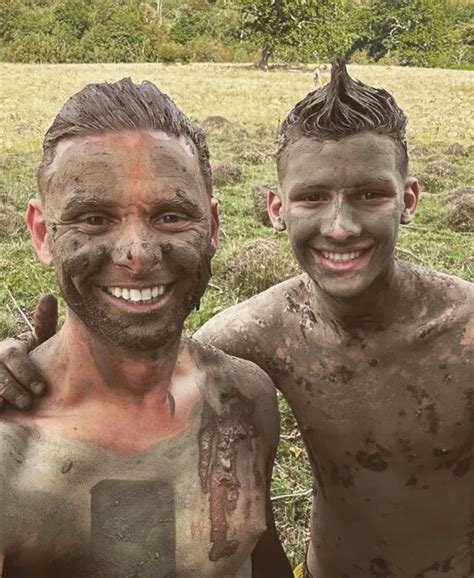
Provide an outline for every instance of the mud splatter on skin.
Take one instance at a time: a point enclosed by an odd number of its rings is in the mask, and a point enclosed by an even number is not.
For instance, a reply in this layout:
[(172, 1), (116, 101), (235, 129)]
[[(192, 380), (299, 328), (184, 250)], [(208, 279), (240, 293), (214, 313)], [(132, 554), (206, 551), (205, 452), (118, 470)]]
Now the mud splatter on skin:
[(393, 573), (390, 571), (389, 566), (386, 560), (381, 558), (372, 559), (370, 566), (370, 571), (372, 575), (376, 578), (389, 578), (393, 576)]
[[(167, 342), (181, 330), (185, 318), (197, 306), (210, 278), (210, 261), (215, 251), (211, 237), (211, 213), (208, 193), (197, 157), (188, 153), (175, 138), (137, 132), (81, 138), (60, 150), (54, 161), (54, 170), (45, 200), (50, 247), (61, 292), (68, 305), (89, 329), (118, 345), (137, 351), (155, 348)], [(101, 286), (130, 284), (145, 286), (165, 283), (170, 293), (166, 307), (145, 313), (126, 313), (110, 304), (107, 296), (102, 299)], [(176, 170), (183, 166), (190, 170), (182, 176)], [(137, 257), (136, 265), (132, 260), (133, 252)]]
[(356, 455), (356, 459), (361, 466), (372, 471), (381, 472), (387, 469), (388, 464), (383, 458), (380, 452), (375, 451), (368, 453), (364, 451), (359, 451)]
[[(234, 388), (221, 394), (222, 411), (219, 415), (206, 401), (203, 409), (201, 426), (199, 434), (199, 474), (202, 491), (209, 496), (211, 530), (210, 539), (212, 546), (208, 557), (212, 561), (231, 556), (238, 550), (239, 542), (228, 537), (229, 525), (229, 518), (236, 509), (240, 490), (240, 483), (237, 473), (237, 455), (240, 444), (245, 444), (250, 452), (252, 440), (256, 435), (252, 422), (255, 402), (244, 397), (241, 392)], [(254, 474), (257, 485), (263, 483), (263, 477), (255, 463)]]
[(440, 419), (437, 410), (436, 404), (428, 395), (422, 386), (414, 386), (410, 384), (406, 385), (407, 390), (416, 401), (418, 404), (418, 408), (416, 411), (416, 417), (424, 421), (426, 425), (424, 429), (427, 433), (436, 434), (438, 433), (440, 425)]
[(430, 578), (426, 575), (432, 572), (438, 572), (440, 571), (444, 573), (448, 572), (454, 569), (452, 565), (454, 560), (454, 556), (450, 556), (442, 561), (436, 561), (432, 564), (430, 566), (426, 567), (416, 574), (415, 578)]

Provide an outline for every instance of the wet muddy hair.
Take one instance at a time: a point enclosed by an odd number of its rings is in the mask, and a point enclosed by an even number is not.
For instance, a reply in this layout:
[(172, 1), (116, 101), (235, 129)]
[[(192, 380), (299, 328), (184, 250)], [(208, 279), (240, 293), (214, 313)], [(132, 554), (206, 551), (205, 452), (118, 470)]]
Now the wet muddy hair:
[(408, 161), (406, 134), (407, 119), (391, 94), (384, 90), (367, 85), (350, 77), (343, 59), (337, 59), (332, 66), (330, 83), (310, 93), (291, 110), (280, 128), (280, 141), (277, 159), (279, 170), (285, 151), (289, 145), (302, 137), (308, 137), (318, 141), (337, 140), (363, 132), (372, 132), (390, 137), (399, 145), (399, 169), (402, 175), (406, 176)]
[(116, 132), (132, 130), (159, 130), (175, 136), (183, 136), (193, 143), (198, 155), (200, 165), (209, 193), (212, 194), (212, 181), (209, 154), (204, 131), (197, 127), (176, 105), (167, 95), (160, 91), (156, 85), (148, 81), (136, 85), (129, 77), (113, 83), (90, 84), (70, 98), (63, 106), (45, 136), (43, 143), (43, 157), (38, 173), (38, 181), (40, 196), (44, 195), (51, 175), (48, 169), (54, 161), (57, 145), (61, 140), (110, 132)]

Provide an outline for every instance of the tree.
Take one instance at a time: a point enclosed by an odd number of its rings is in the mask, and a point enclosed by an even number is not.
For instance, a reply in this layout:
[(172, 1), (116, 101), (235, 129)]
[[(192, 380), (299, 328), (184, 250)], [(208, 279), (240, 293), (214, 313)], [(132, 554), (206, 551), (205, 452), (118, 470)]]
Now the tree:
[(376, 61), (387, 55), (394, 53), (402, 65), (421, 66), (437, 65), (440, 57), (447, 47), (449, 30), (448, 5), (446, 0), (373, 0), (370, 4), (370, 14), (365, 41), (369, 56)]
[(267, 68), (270, 57), (278, 50), (292, 49), (293, 52), (297, 51), (302, 61), (315, 56), (332, 58), (337, 55), (344, 54), (352, 42), (349, 33), (350, 13), (347, 8), (350, 3), (346, 0), (261, 0), (257, 1), (241, 0), (243, 35), (254, 39), (261, 47), (260, 55), (256, 64), (258, 68)]

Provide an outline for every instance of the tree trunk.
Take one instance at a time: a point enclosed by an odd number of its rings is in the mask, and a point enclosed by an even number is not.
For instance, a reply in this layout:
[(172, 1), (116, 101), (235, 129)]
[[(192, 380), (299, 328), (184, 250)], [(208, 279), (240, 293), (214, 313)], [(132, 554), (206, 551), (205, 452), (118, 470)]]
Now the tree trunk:
[(256, 68), (262, 69), (263, 70), (267, 70), (268, 68), (268, 62), (273, 52), (273, 48), (269, 45), (265, 44), (262, 48), (259, 56), (255, 64)]

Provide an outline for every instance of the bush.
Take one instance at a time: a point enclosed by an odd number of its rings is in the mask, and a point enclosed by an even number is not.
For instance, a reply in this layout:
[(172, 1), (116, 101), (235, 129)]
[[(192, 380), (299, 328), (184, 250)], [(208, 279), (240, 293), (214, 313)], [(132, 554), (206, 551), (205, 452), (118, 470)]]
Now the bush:
[(445, 214), (447, 222), (454, 230), (462, 232), (474, 232), (474, 187), (466, 187), (451, 192), (448, 197), (448, 201)]
[(259, 293), (280, 282), (300, 273), (300, 269), (288, 250), (284, 250), (277, 242), (263, 238), (259, 238), (247, 242), (231, 253), (223, 263), (216, 269), (216, 277), (223, 279), (226, 285), (232, 288), (241, 298), (247, 298)]

